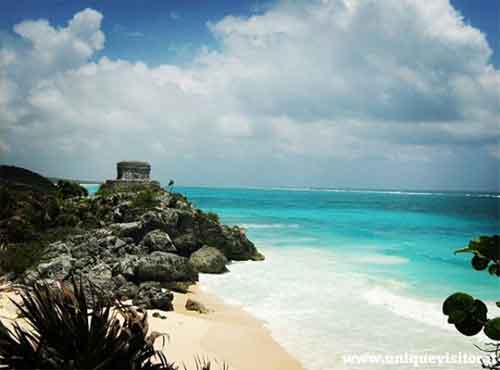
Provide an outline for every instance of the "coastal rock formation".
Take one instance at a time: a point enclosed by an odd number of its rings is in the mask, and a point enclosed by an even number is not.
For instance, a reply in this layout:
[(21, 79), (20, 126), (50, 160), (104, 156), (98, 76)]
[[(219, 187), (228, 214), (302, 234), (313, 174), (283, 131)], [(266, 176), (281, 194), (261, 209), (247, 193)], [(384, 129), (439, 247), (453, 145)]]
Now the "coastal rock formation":
[(150, 232), (144, 237), (143, 242), (144, 246), (148, 248), (149, 252), (159, 251), (164, 252), (177, 252), (176, 248), (168, 234), (161, 230), (157, 229)]
[(207, 246), (203, 246), (202, 248), (192, 253), (189, 260), (194, 267), (200, 272), (205, 273), (215, 273), (215, 274), (227, 272), (228, 270), (226, 266), (228, 262), (227, 258), (225, 257), (219, 249), (212, 247)]
[(156, 309), (166, 311), (173, 311), (173, 301), (174, 297), (171, 292), (163, 288), (161, 288), (160, 284), (153, 282), (148, 282), (140, 285), (137, 293), (133, 299), (133, 304), (147, 309)]
[(134, 271), (134, 278), (138, 281), (155, 281), (160, 282), (183, 281), (198, 281), (198, 273), (187, 258), (170, 253), (156, 251), (146, 256), (138, 258), (135, 262)]
[[(22, 199), (21, 203), (9, 203), (12, 190), (0, 187), (0, 203), (3, 199), (7, 207), (0, 210), (0, 241), (4, 246), (0, 251), (0, 271), (7, 273), (19, 283), (30, 283), (37, 281), (55, 282), (81, 277), (86, 281), (85, 292), (90, 292), (92, 285), (111, 298), (131, 299), (138, 305), (148, 308), (171, 309), (171, 290), (187, 292), (190, 285), (198, 280), (198, 273), (221, 273), (227, 271), (226, 264), (233, 260), (259, 260), (264, 259), (240, 227), (221, 225), (216, 215), (206, 213), (194, 207), (185, 196), (160, 189), (147, 187), (139, 191), (131, 191), (127, 188), (114, 188), (91, 197), (71, 197), (64, 199), (50, 193), (34, 193), (30, 190), (17, 191), (15, 200)], [(131, 177), (125, 169), (120, 176)], [(18, 225), (9, 230), (10, 225)]]

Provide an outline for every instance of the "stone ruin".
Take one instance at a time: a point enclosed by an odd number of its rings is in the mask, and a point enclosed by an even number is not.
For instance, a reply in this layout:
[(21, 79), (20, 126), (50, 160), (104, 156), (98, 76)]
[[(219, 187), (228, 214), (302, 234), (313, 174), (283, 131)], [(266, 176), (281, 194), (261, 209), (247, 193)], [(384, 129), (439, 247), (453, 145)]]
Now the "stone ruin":
[(117, 180), (130, 181), (149, 181), (150, 174), (151, 168), (150, 164), (146, 162), (132, 161), (123, 161), (117, 163)]
[(117, 163), (117, 180), (107, 180), (103, 185), (104, 189), (123, 191), (138, 191), (150, 188), (160, 188), (160, 182), (150, 180), (151, 166), (148, 162), (136, 161), (122, 161)]

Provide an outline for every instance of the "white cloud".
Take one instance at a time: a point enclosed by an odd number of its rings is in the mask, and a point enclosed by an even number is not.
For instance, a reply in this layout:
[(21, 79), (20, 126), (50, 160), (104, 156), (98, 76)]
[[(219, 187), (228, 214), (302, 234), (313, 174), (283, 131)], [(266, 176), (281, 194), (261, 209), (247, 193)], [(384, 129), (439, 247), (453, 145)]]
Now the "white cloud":
[[(222, 182), (257, 183), (250, 173), (255, 169), (261, 182), (296, 182), (299, 167), (307, 181), (323, 181), (322, 186), (338, 182), (338, 174), (330, 170), (330, 160), (338, 167), (355, 165), (360, 169), (366, 161), (377, 162), (374, 168), (382, 174), (397, 173), (410, 163), (426, 163), (426, 167), (414, 168), (420, 177), (441, 176), (436, 168), (446, 163), (457, 165), (466, 156), (476, 156), (494, 171), (499, 162), (497, 152), (491, 149), (500, 137), (500, 72), (488, 63), (492, 52), (482, 33), (465, 23), (447, 1), (390, 0), (379, 2), (333, 0), (302, 3), (282, 2), (248, 18), (229, 16), (208, 26), (221, 45), (219, 51), (205, 49), (186, 66), (164, 65), (152, 68), (146, 64), (103, 58), (96, 62), (90, 60), (103, 47), (105, 38), (100, 28), (103, 15), (89, 8), (76, 14), (65, 28), (56, 28), (43, 20), (22, 22), (14, 27), (15, 32), (31, 44), (27, 47), (9, 46), (0, 50), (0, 124), (12, 140), (10, 158), (17, 160), (37, 151), (36, 165), (49, 171), (58, 152), (64, 153), (67, 163), (60, 168), (76, 168), (82, 159), (95, 163), (96, 168), (112, 167), (112, 161), (129, 158), (159, 161), (166, 156), (183, 158), (158, 174), (170, 178), (173, 171), (186, 182)], [(370, 186), (370, 173), (337, 171), (354, 185)], [(483, 176), (481, 186), (494, 186), (495, 176)], [(465, 168), (462, 176), (442, 181), (467, 183)], [(230, 163), (221, 168), (220, 158)], [(426, 186), (416, 179), (413, 186)], [(106, 166), (99, 164), (102, 158), (107, 158)]]

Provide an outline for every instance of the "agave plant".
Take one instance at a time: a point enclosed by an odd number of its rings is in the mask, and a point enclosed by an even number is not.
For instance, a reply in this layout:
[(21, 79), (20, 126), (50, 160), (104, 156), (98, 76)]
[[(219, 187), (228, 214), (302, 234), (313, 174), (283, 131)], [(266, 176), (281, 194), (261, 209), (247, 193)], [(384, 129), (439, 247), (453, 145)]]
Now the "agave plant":
[(178, 368), (173, 364), (168, 362), (162, 352), (154, 349), (154, 343), (161, 335), (157, 333), (148, 334), (147, 314), (142, 314), (129, 307), (118, 304), (114, 308), (107, 305), (93, 287), (90, 293), (92, 298), (87, 301), (82, 282), (77, 283), (73, 278), (71, 285), (54, 287), (47, 284), (37, 284), (21, 292), (21, 304), (14, 302), (27, 324), (23, 326), (16, 321), (11, 330), (0, 322), (0, 368), (15, 369), (26, 369), (30, 368), (43, 369), (154, 369), (174, 370)]

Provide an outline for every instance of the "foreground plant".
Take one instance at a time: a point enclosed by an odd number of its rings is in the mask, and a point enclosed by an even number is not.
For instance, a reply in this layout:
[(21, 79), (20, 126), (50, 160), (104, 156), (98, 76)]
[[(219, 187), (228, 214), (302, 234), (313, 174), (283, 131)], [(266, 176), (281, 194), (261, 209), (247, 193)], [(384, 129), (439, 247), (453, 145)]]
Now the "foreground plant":
[[(485, 344), (485, 348), (477, 347), (488, 354), (488, 359), (482, 362), (482, 367), (486, 369), (496, 370), (500, 370), (500, 317), (488, 318), (488, 309), (484, 302), (465, 293), (460, 292), (453, 294), (447, 298), (443, 304), (443, 312), (448, 318), (448, 322), (454, 325), (459, 332), (466, 336), (473, 336), (479, 334), (482, 330), (486, 336), (495, 342)], [(471, 262), (473, 268), (478, 271), (488, 270), (489, 274), (496, 277), (500, 277), (500, 235), (494, 235), (492, 236), (481, 236), (479, 239), (470, 241), (469, 246), (456, 251), (456, 253), (472, 253), (473, 255)], [(500, 307), (500, 302), (497, 302), (497, 306)]]
[[(73, 279), (71, 285), (54, 287), (47, 284), (36, 284), (30, 289), (26, 288), (21, 293), (22, 304), (15, 303), (27, 325), (22, 325), (16, 320), (11, 330), (0, 322), (0, 368), (13, 369), (149, 369), (175, 370), (179, 369), (173, 363), (169, 363), (162, 352), (154, 349), (154, 342), (164, 336), (155, 332), (148, 335), (147, 315), (117, 303), (116, 307), (110, 307), (102, 297), (92, 286), (89, 292), (84, 292), (83, 282), (78, 283)], [(199, 367), (202, 370), (210, 370), (210, 363), (202, 362)], [(90, 293), (90, 299), (85, 298)]]

